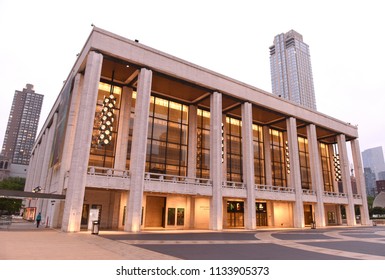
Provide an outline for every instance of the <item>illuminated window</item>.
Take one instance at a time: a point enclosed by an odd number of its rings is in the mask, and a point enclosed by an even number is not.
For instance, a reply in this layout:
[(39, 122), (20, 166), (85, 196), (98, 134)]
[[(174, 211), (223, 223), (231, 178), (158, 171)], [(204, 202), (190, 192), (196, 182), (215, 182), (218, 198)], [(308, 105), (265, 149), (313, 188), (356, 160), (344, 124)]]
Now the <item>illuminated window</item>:
[(329, 192), (333, 192), (334, 191), (333, 186), (332, 175), (331, 166), (331, 162), (329, 150), (329, 146), (327, 144), (321, 143), (319, 145), (320, 149), (320, 153), (322, 169), (323, 178), (324, 186), (324, 190)]
[(228, 117), (226, 117), (226, 140), (227, 148), (226, 146), (227, 154), (226, 152), (227, 164), (227, 180), (229, 181), (242, 182), (242, 158), (241, 125), (242, 125), (240, 120)]
[(188, 131), (188, 106), (161, 98), (159, 97), (151, 96), (148, 129), (146, 164), (146, 172), (185, 176), (187, 173), (187, 153)]
[(197, 114), (197, 155), (196, 170), (197, 168), (196, 174), (197, 178), (209, 178), (210, 176), (210, 117), (210, 112), (198, 109)]
[(258, 184), (265, 184), (265, 177), (264, 162), (264, 158), (263, 137), (263, 132), (262, 127), (257, 125), (253, 124), (253, 141), (254, 163), (254, 167), (255, 183)]
[(284, 153), (285, 153), (283, 134), (281, 131), (271, 129), (269, 130), (270, 134), (271, 163), (272, 165), (272, 181), (273, 185), (278, 186), (287, 186), (286, 173), (286, 166)]
[(308, 147), (308, 142), (306, 138), (298, 137), (298, 145), (300, 164), (300, 168), (301, 178), (302, 188), (305, 189), (311, 189), (311, 178)]

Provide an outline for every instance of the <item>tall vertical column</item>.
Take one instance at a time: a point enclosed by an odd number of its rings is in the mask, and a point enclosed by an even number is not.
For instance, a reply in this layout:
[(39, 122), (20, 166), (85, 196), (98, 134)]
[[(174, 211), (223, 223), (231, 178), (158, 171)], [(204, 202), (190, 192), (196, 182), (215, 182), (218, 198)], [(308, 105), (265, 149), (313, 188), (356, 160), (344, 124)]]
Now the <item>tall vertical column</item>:
[(222, 189), (222, 149), (221, 145), (222, 139), (222, 93), (214, 92), (210, 97), (210, 178), (212, 182), (212, 195), (210, 209), (210, 228), (214, 230), (220, 230), (223, 228)]
[(152, 77), (152, 71), (144, 68), (142, 68), (139, 75), (138, 81), (136, 105), (135, 106), (135, 114), (133, 127), (132, 144), (131, 154), (130, 173), (131, 180), (130, 189), (128, 196), (125, 226), (124, 230), (127, 231), (136, 232), (140, 231), (141, 225), (141, 218), (144, 183), (144, 179), (147, 143), (149, 110), (151, 93)]
[[(188, 155), (187, 178), (196, 178), (197, 168), (197, 125), (198, 127), (197, 118), (197, 106), (193, 105), (189, 105), (188, 126)], [(194, 224), (195, 218), (194, 214), (195, 208), (195, 198), (191, 197), (187, 197), (187, 201), (190, 206), (189, 209), (190, 217), (187, 221), (189, 228), (194, 228)]]
[[(42, 156), (44, 148), (44, 146), (42, 146), (42, 143), (44, 136), (43, 134), (41, 138), (40, 137), (40, 142), (35, 145), (34, 154), (33, 172), (32, 170), (31, 172), (30, 189), (27, 190), (30, 191), (39, 186), (39, 183), (41, 171), (40, 167), (42, 163)], [(29, 208), (31, 206), (38, 207), (38, 199), (33, 199), (29, 200), (28, 204)], [(39, 210), (40, 209), (36, 210), (39, 211)]]
[(103, 59), (102, 54), (91, 51), (88, 55), (84, 77), (83, 87), (80, 98), (80, 107), (78, 119), (76, 126), (74, 143), (68, 180), (68, 186), (66, 194), (66, 199), (64, 209), (62, 227), (62, 231), (74, 232), (80, 230), (82, 209), (84, 197), (87, 172), (93, 127), (98, 90)]
[(271, 152), (270, 141), (271, 143), (270, 130), (268, 126), (264, 126), (263, 129), (263, 140), (264, 154), (265, 180), (265, 184), (267, 185), (271, 185), (273, 184), (272, 175), (272, 167)]
[[(53, 193), (56, 191), (51, 191), (50, 186), (50, 176), (48, 176), (50, 167), (49, 166), (51, 155), (54, 137), (58, 114), (55, 113), (50, 127), (46, 129), (46, 143), (44, 147), (44, 156), (42, 164), (40, 167), (41, 171), (40, 178), (40, 182), (39, 184), (42, 188), (42, 193)], [(41, 207), (40, 211), (42, 212), (43, 218), (51, 220), (51, 211), (47, 211), (47, 207), (50, 202), (49, 200), (41, 200)]]
[(243, 171), (243, 182), (246, 186), (247, 197), (246, 202), (246, 221), (245, 225), (246, 229), (256, 229), (256, 220), (255, 197), (255, 187), (254, 160), (253, 139), (252, 104), (248, 102), (242, 103), (242, 149)]
[(227, 180), (227, 168), (228, 160), (227, 155), (228, 147), (227, 134), (228, 136), (227, 118), (226, 114), (223, 114), (222, 112), (221, 132), (221, 142), (222, 140), (221, 147), (221, 151), (222, 171), (222, 182), (228, 181)]
[[(64, 141), (62, 157), (60, 165), (60, 171), (58, 180), (58, 184), (51, 186), (51, 191), (55, 187), (58, 193), (62, 193), (64, 189), (68, 182), (67, 178), (71, 163), (75, 138), (78, 116), (80, 113), (80, 101), (82, 93), (84, 78), (83, 74), (77, 73), (74, 79), (73, 89), (71, 95), (70, 105), (69, 105), (65, 136), (64, 137)], [(65, 202), (61, 201), (62, 202), (55, 202), (54, 207), (53, 214), (50, 225), (53, 227), (57, 227), (61, 223), (59, 220), (59, 215), (60, 209)]]
[(349, 162), (348, 157), (346, 145), (346, 139), (344, 133), (337, 136), (338, 149), (340, 161), (343, 188), (345, 193), (346, 191), (348, 198), (348, 205), (346, 209), (347, 221), (348, 226), (352, 226), (356, 224), (355, 216), (354, 203), (352, 188), (350, 174)]
[(196, 176), (197, 154), (197, 108), (194, 104), (189, 106), (188, 125), (188, 162), (187, 177), (190, 178), (195, 178)]
[(49, 187), (50, 186), (46, 185), (47, 180), (47, 176), (49, 167), (49, 163), (51, 155), (53, 143), (55, 129), (57, 121), (57, 113), (55, 113), (53, 117), (52, 123), (50, 127), (46, 129), (47, 138), (46, 140), (46, 144), (44, 148), (44, 155), (42, 164), (40, 167), (41, 171), (40, 178), (40, 182), (39, 184), (44, 190), (45, 188), (44, 192), (50, 192)]
[(294, 212), (294, 227), (299, 228), (304, 227), (304, 210), (302, 196), (302, 191), (301, 178), (299, 158), (298, 139), (296, 123), (296, 118), (290, 117), (286, 120), (287, 128), (287, 134), (289, 151), (290, 163), (290, 172), (289, 176), (291, 187), (295, 189), (295, 203), (293, 208)]
[(325, 218), (325, 211), (323, 201), (323, 192), (324, 194), (323, 186), (322, 169), (319, 151), (317, 136), (316, 131), (316, 127), (313, 123), (307, 126), (307, 132), (309, 155), (309, 160), (310, 164), (311, 176), (312, 188), (316, 191), (317, 201), (316, 209), (315, 214), (315, 221), (317, 225), (323, 227), (326, 225)]
[(64, 187), (64, 184), (66, 173), (70, 168), (72, 156), (78, 117), (82, 111), (80, 108), (80, 99), (81, 99), (84, 80), (84, 76), (79, 73), (75, 76), (74, 81), (73, 90), (72, 90), (70, 106), (68, 112), (68, 116), (65, 137), (63, 149), (63, 153), (60, 166), (59, 187), (60, 188)]
[(120, 170), (126, 170), (126, 164), (128, 144), (129, 133), (130, 119), (131, 107), (132, 95), (133, 91), (132, 88), (124, 87), (123, 86), (123, 90), (121, 98), (120, 115), (119, 120), (118, 133), (116, 145), (116, 151), (114, 168)]
[[(43, 164), (46, 148), (48, 132), (48, 130), (46, 129), (40, 139), (40, 141), (38, 145), (37, 162), (36, 163), (37, 168), (35, 168), (35, 173), (33, 183), (32, 189), (38, 186), (42, 187), (41, 184), (42, 169), (41, 167)], [(37, 211), (41, 211), (41, 209), (37, 209)]]
[(361, 224), (364, 225), (370, 225), (371, 223), (369, 218), (369, 214), (367, 201), (366, 188), (365, 183), (364, 172), (361, 157), (360, 147), (358, 138), (351, 141), (352, 156), (353, 160), (356, 182), (359, 194), (361, 195), (362, 202), (360, 214), (361, 216)]
[(33, 180), (35, 172), (36, 165), (36, 161), (37, 155), (36, 157), (37, 151), (37, 146), (36, 146), (33, 151), (30, 158), (29, 163), (25, 185), (24, 191), (32, 191), (33, 187)]

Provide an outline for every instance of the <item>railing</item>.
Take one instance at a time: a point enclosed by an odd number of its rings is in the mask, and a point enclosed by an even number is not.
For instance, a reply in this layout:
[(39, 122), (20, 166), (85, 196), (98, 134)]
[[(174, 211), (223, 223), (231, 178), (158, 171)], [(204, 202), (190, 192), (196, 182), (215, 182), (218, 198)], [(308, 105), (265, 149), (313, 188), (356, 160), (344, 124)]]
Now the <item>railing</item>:
[(113, 177), (128, 178), (129, 176), (129, 171), (127, 170), (120, 170), (111, 168), (99, 167), (93, 166), (89, 166), (88, 169), (87, 173), (90, 175), (97, 175), (102, 176)]
[(316, 195), (316, 192), (314, 190), (306, 189), (302, 189), (302, 193), (305, 195)]
[(353, 194), (353, 198), (356, 199), (362, 199), (362, 196), (358, 194)]
[(341, 198), (345, 198), (348, 196), (344, 193), (340, 193), (332, 192), (324, 191), (324, 196), (329, 197)]
[(200, 178), (192, 178), (183, 176), (171, 175), (155, 173), (151, 173), (147, 172), (145, 174), (145, 181), (155, 181), (164, 182), (175, 183), (188, 184), (204, 186), (211, 186), (212, 184), (210, 179)]
[(255, 185), (255, 189), (258, 191), (274, 192), (283, 193), (295, 193), (295, 189), (294, 188), (290, 188), (281, 186), (265, 185)]
[(12, 222), (12, 216), (0, 216), (0, 226), (3, 226), (7, 228), (8, 230), (10, 226), (11, 226)]
[(224, 188), (239, 189), (244, 189), (246, 188), (244, 183), (240, 182), (227, 181), (223, 181), (222, 183), (222, 187)]

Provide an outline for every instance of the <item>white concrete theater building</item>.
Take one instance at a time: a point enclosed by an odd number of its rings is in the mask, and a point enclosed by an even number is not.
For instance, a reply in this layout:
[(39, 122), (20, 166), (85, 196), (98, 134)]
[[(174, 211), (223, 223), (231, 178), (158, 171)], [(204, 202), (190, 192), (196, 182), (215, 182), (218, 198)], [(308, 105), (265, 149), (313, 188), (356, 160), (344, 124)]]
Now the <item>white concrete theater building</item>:
[[(357, 127), (304, 107), (251, 86), (101, 29), (94, 27), (84, 47), (78, 57), (34, 145), (27, 176), (26, 192), (40, 186), (43, 193), (64, 194), (65, 200), (40, 199), (33, 202), (49, 226), (60, 228), (64, 231), (74, 232), (89, 228), (92, 220), (99, 220), (100, 228), (136, 232), (148, 229), (202, 229), (219, 230), (232, 228), (255, 229), (262, 227), (282, 227), (303, 228), (314, 224), (318, 227), (333, 225), (370, 225)], [(352, 156), (356, 187), (352, 187), (348, 154)]]

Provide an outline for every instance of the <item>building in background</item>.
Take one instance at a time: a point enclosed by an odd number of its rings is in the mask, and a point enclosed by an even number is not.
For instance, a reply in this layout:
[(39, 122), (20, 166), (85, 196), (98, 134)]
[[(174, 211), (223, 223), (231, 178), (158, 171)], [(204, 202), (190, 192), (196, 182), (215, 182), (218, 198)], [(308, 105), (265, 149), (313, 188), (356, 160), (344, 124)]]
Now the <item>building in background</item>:
[(376, 195), (376, 178), (375, 174), (370, 167), (365, 167), (364, 170), (364, 174), (366, 187), (367, 195), (374, 196)]
[(379, 180), (377, 181), (376, 182), (377, 192), (378, 194), (382, 192), (385, 192), (385, 180)]
[(31, 153), (35, 140), (37, 132), (39, 121), (43, 100), (43, 95), (36, 93), (35, 92), (32, 84), (27, 84), (25, 88), (21, 91), (16, 90), (14, 96), (2, 147), (0, 158), (0, 170), (2, 178), (9, 177), (26, 177), (27, 169)]
[(382, 146), (377, 147), (364, 150), (362, 153), (363, 164), (364, 168), (370, 168), (375, 175), (377, 180), (381, 179), (380, 178), (381, 172), (385, 171), (385, 164)]
[(380, 171), (378, 174), (378, 180), (385, 180), (385, 171)]
[[(302, 228), (316, 224), (316, 226), (370, 224), (357, 127), (307, 108), (215, 72), (107, 31), (94, 27), (75, 63), (35, 142), (28, 170), (25, 191), (40, 190), (42, 199), (30, 202), (42, 215), (48, 226), (59, 227), (64, 231), (72, 232), (92, 228), (93, 221), (99, 221), (100, 228), (135, 232), (150, 229), (182, 230), (187, 229), (255, 229), (259, 227), (283, 227)], [(347, 149), (351, 150), (355, 180), (353, 188)], [(42, 194), (56, 194), (66, 196), (61, 200), (44, 199)]]
[(316, 103), (313, 79), (309, 47), (305, 42), (304, 44), (302, 35), (292, 29), (288, 32), (277, 35), (274, 39), (274, 43), (270, 48), (270, 60), (272, 89), (272, 93), (280, 97), (284, 98), (311, 109), (316, 110)]

